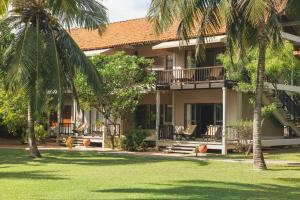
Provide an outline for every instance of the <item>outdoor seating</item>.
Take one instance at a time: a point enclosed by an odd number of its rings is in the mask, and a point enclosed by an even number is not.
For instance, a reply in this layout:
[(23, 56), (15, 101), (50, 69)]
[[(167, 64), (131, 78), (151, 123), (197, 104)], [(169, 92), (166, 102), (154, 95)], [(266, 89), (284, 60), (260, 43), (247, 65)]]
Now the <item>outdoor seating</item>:
[(195, 125), (189, 124), (186, 128), (186, 129), (182, 131), (181, 136), (185, 137), (183, 138), (188, 138), (192, 139), (197, 127), (197, 125)]
[(211, 140), (215, 141), (220, 139), (221, 137), (221, 126), (217, 125), (209, 125), (208, 127), (207, 125), (207, 130), (203, 136), (202, 137), (204, 140), (209, 141), (213, 141)]
[(75, 134), (83, 135), (86, 128), (86, 124), (85, 123), (81, 123), (81, 124), (71, 131)]

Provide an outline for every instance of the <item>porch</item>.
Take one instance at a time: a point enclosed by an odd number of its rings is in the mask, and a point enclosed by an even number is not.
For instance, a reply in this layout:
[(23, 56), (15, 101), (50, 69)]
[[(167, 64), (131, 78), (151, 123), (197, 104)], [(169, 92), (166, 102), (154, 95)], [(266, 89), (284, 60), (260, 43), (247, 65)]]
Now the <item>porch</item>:
[[(136, 125), (144, 129), (151, 129), (155, 134), (154, 139), (158, 148), (182, 142), (187, 142), (192, 145), (198, 145), (202, 143), (211, 143), (210, 149), (222, 150), (223, 154), (227, 152), (225, 144), (226, 143), (223, 129), (228, 121), (236, 121), (241, 117), (240, 112), (242, 103), (239, 95), (235, 92), (224, 87), (220, 88), (203, 89), (191, 90), (157, 90), (155, 94), (145, 94), (141, 101), (136, 113)], [(184, 131), (190, 125), (196, 126), (191, 138), (185, 139), (180, 138), (180, 132)], [(232, 111), (228, 113), (224, 112), (229, 108)]]
[[(224, 132), (222, 126), (218, 125), (210, 125), (204, 129), (204, 132), (201, 131), (201, 129), (196, 129), (192, 136), (187, 136), (182, 134), (183, 127), (168, 125), (160, 126), (159, 132), (158, 143), (158, 147), (164, 151), (169, 152), (189, 153), (193, 153), (195, 149), (201, 145), (206, 145), (209, 150), (219, 150), (223, 152), (226, 147), (226, 154), (228, 150), (235, 149), (237, 141), (238, 135), (230, 126), (226, 127)], [(224, 144), (224, 138), (226, 143)], [(223, 134), (225, 135), (223, 139)]]
[[(106, 129), (102, 126), (100, 127), (94, 126), (88, 127), (84, 127), (80, 128), (80, 125), (75, 126), (77, 125), (74, 123), (59, 123), (59, 131), (58, 129), (59, 137), (59, 141), (61, 145), (65, 145), (65, 143), (68, 137), (70, 137), (73, 139), (73, 143), (75, 146), (79, 146), (83, 144), (83, 140), (85, 139), (89, 139), (92, 145), (99, 146), (99, 145), (104, 148), (104, 138), (105, 140), (104, 129)], [(115, 133), (117, 134), (115, 135), (120, 137), (121, 130), (120, 129), (120, 124), (114, 125), (110, 124), (109, 127), (110, 131)]]

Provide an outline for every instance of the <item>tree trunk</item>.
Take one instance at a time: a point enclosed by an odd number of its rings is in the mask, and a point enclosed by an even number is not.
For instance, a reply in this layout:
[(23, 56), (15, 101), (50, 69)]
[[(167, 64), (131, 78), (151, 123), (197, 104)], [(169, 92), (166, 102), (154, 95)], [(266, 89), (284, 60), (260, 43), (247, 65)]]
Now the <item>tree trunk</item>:
[(29, 97), (28, 108), (28, 138), (30, 153), (31, 157), (35, 158), (40, 157), (41, 157), (41, 155), (39, 151), (37, 146), (35, 134), (34, 129), (33, 111), (33, 102), (31, 94)]
[(109, 119), (105, 120), (105, 125), (107, 134), (110, 138), (111, 144), (111, 148), (114, 149), (115, 149), (115, 143), (114, 136), (111, 132), (109, 125), (107, 121), (111, 121), (112, 120), (107, 120)]
[(58, 127), (57, 131), (56, 140), (57, 145), (59, 145), (60, 135), (60, 128), (61, 120), (62, 110), (62, 106), (60, 102), (58, 103), (57, 116), (57, 129)]
[(262, 151), (262, 144), (261, 140), (262, 130), (262, 118), (261, 114), (262, 106), (262, 98), (264, 85), (265, 67), (266, 42), (265, 29), (265, 25), (264, 18), (262, 18), (262, 19), (258, 26), (258, 35), (259, 51), (258, 68), (257, 73), (256, 94), (256, 98), (254, 111), (253, 128), (253, 168), (262, 170), (267, 169)]

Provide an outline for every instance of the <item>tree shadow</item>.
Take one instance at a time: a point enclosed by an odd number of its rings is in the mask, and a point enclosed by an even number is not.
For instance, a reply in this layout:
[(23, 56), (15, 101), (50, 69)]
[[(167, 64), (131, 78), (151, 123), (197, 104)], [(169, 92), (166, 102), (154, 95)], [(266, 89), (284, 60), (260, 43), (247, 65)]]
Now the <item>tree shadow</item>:
[(300, 178), (277, 178), (274, 180), (277, 180), (291, 183), (295, 184), (299, 184), (300, 182)]
[[(300, 190), (296, 187), (284, 186), (280, 185), (262, 184), (250, 184), (242, 183), (222, 182), (202, 180), (194, 180), (190, 181), (181, 181), (166, 185), (157, 184), (159, 185), (152, 184), (145, 188), (126, 188), (106, 189), (93, 191), (91, 192), (108, 193), (114, 193), (121, 194), (118, 196), (124, 195), (139, 194), (137, 195), (152, 196), (148, 198), (139, 198), (142, 199), (208, 199), (232, 199), (236, 200), (245, 199), (270, 199), (275, 200), (288, 199), (295, 200), (300, 198)], [(163, 188), (159, 188), (156, 186), (163, 186)], [(125, 199), (124, 197), (119, 199)]]
[(11, 150), (6, 152), (1, 152), (3, 150), (0, 150), (0, 164), (10, 165), (11, 164), (21, 164), (36, 165), (53, 164), (51, 163), (60, 164), (85, 165), (90, 166), (104, 166), (129, 165), (133, 164), (134, 165), (161, 162), (173, 162), (177, 161), (194, 163), (201, 166), (210, 164), (206, 161), (194, 160), (185, 160), (178, 158), (170, 158), (147, 156), (141, 156), (129, 155), (113, 153), (114, 154), (108, 153), (90, 152), (70, 151), (56, 150), (42, 151), (43, 158), (35, 159), (30, 158), (25, 150)]
[(53, 171), (21, 171), (19, 172), (0, 172), (0, 180), (3, 179), (23, 179), (42, 180), (40, 179), (47, 180), (65, 180), (69, 178), (53, 175), (57, 172)]
[(274, 167), (267, 169), (270, 171), (300, 171), (300, 165), (290, 165), (290, 163), (286, 163), (288, 164), (281, 165), (277, 165)]

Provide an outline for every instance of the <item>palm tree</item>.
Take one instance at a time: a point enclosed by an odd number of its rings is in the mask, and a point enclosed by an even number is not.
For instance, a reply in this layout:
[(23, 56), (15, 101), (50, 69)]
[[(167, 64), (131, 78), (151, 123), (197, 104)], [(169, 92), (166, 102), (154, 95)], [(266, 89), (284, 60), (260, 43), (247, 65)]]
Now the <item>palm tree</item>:
[(206, 0), (188, 0), (184, 1), (178, 0), (152, 0), (148, 14), (150, 20), (153, 24), (157, 33), (161, 33), (167, 30), (173, 23), (179, 23), (178, 36), (186, 41), (193, 35), (197, 35), (196, 55), (203, 54), (204, 46), (205, 42), (204, 37), (213, 33), (218, 32), (221, 28), (226, 27), (227, 41), (227, 46), (231, 53), (234, 42), (239, 48), (239, 57), (242, 57), (242, 53), (246, 48), (246, 43), (250, 47), (255, 45), (259, 47), (259, 56), (256, 91), (256, 100), (254, 109), (253, 132), (253, 161), (255, 169), (267, 169), (262, 152), (261, 139), (262, 130), (261, 125), (262, 119), (261, 115), (262, 103), (262, 98), (264, 82), (265, 56), (266, 47), (269, 42), (280, 45), (282, 40), (281, 36), (280, 11), (282, 11), (281, 6), (286, 4), (286, 0), (218, 0), (214, 1)]
[(101, 4), (95, 0), (10, 0), (9, 2), (11, 7), (10, 11), (0, 22), (0, 26), (6, 24), (15, 35), (14, 39), (5, 53), (3, 69), (6, 73), (6, 85), (8, 90), (15, 91), (21, 89), (26, 91), (28, 98), (28, 128), (30, 153), (32, 157), (39, 157), (41, 156), (36, 144), (34, 129), (34, 122), (42, 110), (45, 96), (51, 92), (57, 97), (60, 107), (65, 89), (71, 89), (75, 90), (73, 82), (75, 74), (78, 71), (86, 75), (89, 83), (97, 92), (100, 92), (102, 83), (100, 78), (95, 68), (86, 57), (67, 31), (72, 27), (77, 26), (92, 29), (98, 29), (100, 34), (105, 30), (105, 27), (108, 22), (106, 8)]

